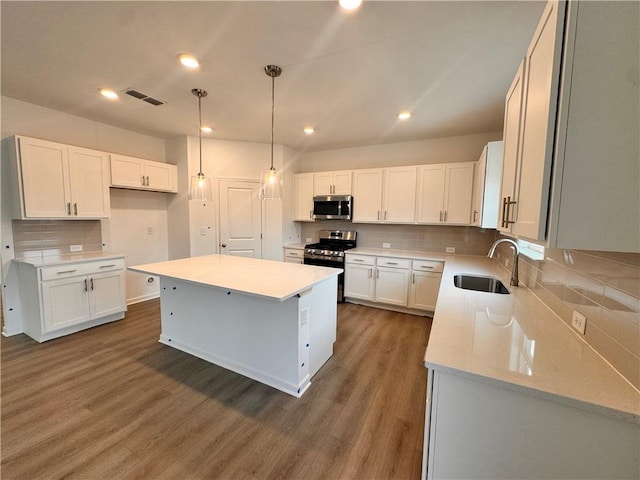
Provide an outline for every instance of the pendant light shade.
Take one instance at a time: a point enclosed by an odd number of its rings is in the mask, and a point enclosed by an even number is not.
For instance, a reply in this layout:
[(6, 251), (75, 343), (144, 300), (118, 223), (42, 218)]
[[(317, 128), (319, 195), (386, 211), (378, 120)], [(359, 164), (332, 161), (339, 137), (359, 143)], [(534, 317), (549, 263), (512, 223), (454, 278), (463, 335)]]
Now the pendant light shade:
[(274, 128), (275, 92), (275, 78), (280, 76), (282, 70), (279, 66), (273, 65), (267, 65), (264, 69), (267, 76), (271, 77), (272, 83), (271, 123), (271, 138), (270, 161), (270, 169), (263, 174), (261, 193), (261, 199), (281, 199), (282, 180), (280, 175), (276, 171), (274, 165)]
[(207, 92), (200, 89), (192, 89), (192, 94), (198, 97), (199, 125), (199, 171), (197, 175), (191, 177), (190, 183), (189, 198), (191, 200), (204, 201), (212, 200), (212, 192), (210, 178), (205, 176), (202, 170), (202, 113), (201, 102), (203, 97), (207, 97)]

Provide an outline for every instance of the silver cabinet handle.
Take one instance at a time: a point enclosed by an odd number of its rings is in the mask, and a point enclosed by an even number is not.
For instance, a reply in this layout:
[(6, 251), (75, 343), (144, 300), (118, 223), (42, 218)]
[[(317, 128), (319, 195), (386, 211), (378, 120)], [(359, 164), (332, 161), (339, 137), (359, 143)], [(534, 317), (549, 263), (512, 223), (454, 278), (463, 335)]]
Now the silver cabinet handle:
[(376, 269), (376, 278), (379, 279), (379, 269)]
[(70, 215), (71, 215), (71, 204), (69, 201), (67, 204), (67, 214)]
[(440, 211), (439, 221), (442, 222), (443, 220), (443, 213), (444, 212)]
[(372, 269), (370, 269), (372, 268), (368, 269), (368, 279), (371, 279), (372, 277)]
[(388, 265), (398, 265), (398, 263), (396, 262), (384, 262)]
[(473, 222), (475, 223), (477, 220), (478, 212), (477, 210), (473, 210)]
[(444, 222), (448, 221), (447, 220), (447, 211), (444, 211)]
[(87, 280), (85, 277), (84, 282), (84, 291), (86, 292), (88, 291), (88, 287)]
[(142, 176), (141, 178), (142, 186), (145, 186), (145, 176)]
[(425, 265), (418, 267), (420, 268), (428, 269), (432, 269), (435, 267), (431, 266), (423, 266)]
[(77, 203), (74, 203), (74, 215), (76, 215), (77, 217), (78, 213), (78, 208)]
[(93, 292), (94, 288), (94, 280), (92, 277), (90, 280), (90, 288)]
[(115, 264), (111, 264), (107, 265), (103, 265), (99, 267), (101, 269), (106, 268), (110, 268), (115, 266)]
[(506, 208), (506, 214), (502, 214), (504, 215), (504, 227), (507, 228), (510, 224), (514, 224), (516, 222), (510, 219), (510, 213), (511, 205), (515, 205), (517, 203), (516, 201), (512, 201), (510, 196), (508, 196), (504, 199), (503, 208), (503, 212)]
[(380, 220), (380, 212), (378, 209), (377, 214), (377, 220)]
[(387, 212), (385, 209), (384, 214), (384, 220), (387, 220)]
[(412, 284), (415, 284), (415, 273), (412, 273)]
[(361, 259), (356, 259), (358, 258), (352, 260), (354, 260), (354, 261), (358, 262), (362, 262), (365, 260)]
[(309, 218), (312, 219), (313, 218), (312, 215), (312, 210), (309, 210)]
[(64, 274), (76, 272), (76, 269), (71, 269), (73, 270), (68, 270), (56, 272), (56, 274)]
[(149, 176), (146, 176), (146, 186), (150, 186), (150, 183)]

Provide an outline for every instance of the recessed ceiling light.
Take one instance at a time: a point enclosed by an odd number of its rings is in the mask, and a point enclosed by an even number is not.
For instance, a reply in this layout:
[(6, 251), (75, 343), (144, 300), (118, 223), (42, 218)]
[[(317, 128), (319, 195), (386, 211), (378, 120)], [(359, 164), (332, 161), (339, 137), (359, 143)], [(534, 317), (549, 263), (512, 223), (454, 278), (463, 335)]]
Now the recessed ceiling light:
[(108, 88), (99, 88), (98, 90), (99, 92), (102, 96), (111, 100), (114, 100), (119, 98), (117, 92), (112, 89)]
[(197, 58), (194, 56), (190, 54), (184, 53), (182, 53), (177, 55), (177, 57), (181, 64), (187, 68), (193, 69), (197, 68), (201, 65), (200, 64)]
[(339, 0), (339, 4), (343, 9), (348, 10), (354, 10), (358, 8), (361, 4), (363, 0)]
[(212, 128), (208, 126), (202, 126), (201, 129), (202, 132), (205, 133), (210, 133), (212, 132)]
[(398, 119), (402, 120), (406, 120), (410, 118), (411, 116), (411, 112), (407, 111), (400, 111), (402, 112), (398, 113)]
[(314, 127), (309, 126), (305, 127), (304, 130), (303, 130), (305, 134), (310, 135), (314, 133), (315, 131)]

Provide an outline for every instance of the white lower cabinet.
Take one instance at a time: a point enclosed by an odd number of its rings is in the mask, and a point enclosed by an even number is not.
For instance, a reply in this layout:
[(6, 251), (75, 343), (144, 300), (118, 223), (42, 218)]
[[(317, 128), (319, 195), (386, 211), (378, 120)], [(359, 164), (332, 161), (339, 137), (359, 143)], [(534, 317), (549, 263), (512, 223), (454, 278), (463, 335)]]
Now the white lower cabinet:
[(412, 262), (411, 282), (409, 290), (409, 294), (408, 307), (416, 309), (434, 311), (442, 277), (443, 262), (414, 260)]
[(434, 311), (439, 290), (443, 261), (425, 260), (356, 254), (347, 253), (345, 261), (345, 297), (350, 300), (361, 301), (365, 304), (383, 304), (387, 306), (396, 307), (401, 311), (411, 312), (411, 310)]
[(20, 263), (19, 269), (24, 329), (25, 333), (40, 342), (72, 333), (104, 323), (122, 318), (126, 309), (124, 261), (121, 257), (113, 259), (39, 267), (26, 263)]
[(288, 248), (284, 247), (284, 262), (289, 263), (295, 263), (300, 264), (304, 263), (304, 252), (302, 249), (294, 248)]
[(375, 289), (375, 257), (359, 255), (345, 255), (345, 290), (344, 295), (351, 298), (370, 301), (374, 301)]

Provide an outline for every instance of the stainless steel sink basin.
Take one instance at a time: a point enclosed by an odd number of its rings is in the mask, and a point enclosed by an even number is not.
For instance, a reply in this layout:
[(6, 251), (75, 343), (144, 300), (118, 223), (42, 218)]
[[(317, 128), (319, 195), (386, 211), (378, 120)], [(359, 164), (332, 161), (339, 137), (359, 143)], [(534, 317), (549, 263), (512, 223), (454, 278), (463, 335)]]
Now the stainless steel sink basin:
[(511, 294), (505, 286), (500, 280), (490, 277), (467, 275), (458, 274), (454, 276), (454, 283), (455, 287), (465, 289), (491, 293), (504, 294)]

